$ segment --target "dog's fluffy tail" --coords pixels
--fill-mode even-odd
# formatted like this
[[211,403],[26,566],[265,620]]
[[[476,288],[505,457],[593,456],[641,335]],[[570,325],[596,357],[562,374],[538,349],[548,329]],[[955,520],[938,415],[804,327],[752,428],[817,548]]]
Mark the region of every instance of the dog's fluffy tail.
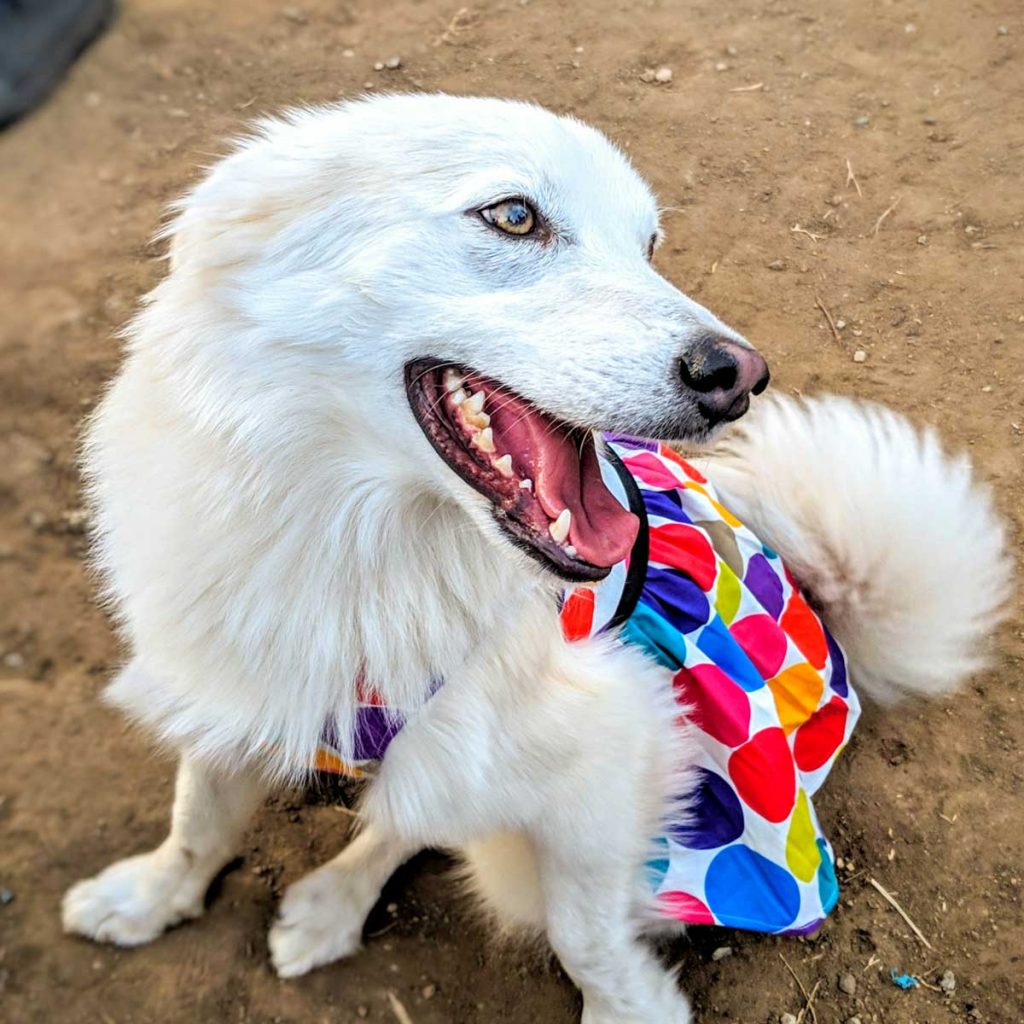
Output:
[[987,489],[976,480],[967,457],[946,455],[933,430],[920,431],[899,415],[880,406],[831,397],[800,401],[776,397],[759,403],[700,464],[720,492],[723,502],[784,558],[794,576],[822,608],[825,621],[848,652],[853,680],[878,700],[888,703],[909,692],[935,694],[952,689],[984,664],[985,640],[1003,615],[1009,598],[1011,569],[1003,529]]

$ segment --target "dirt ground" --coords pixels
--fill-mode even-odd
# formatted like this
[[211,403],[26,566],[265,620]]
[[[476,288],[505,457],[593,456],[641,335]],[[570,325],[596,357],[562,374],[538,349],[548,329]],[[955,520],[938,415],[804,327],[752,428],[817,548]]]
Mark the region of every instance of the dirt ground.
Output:
[[[363,954],[294,982],[279,982],[269,970],[264,935],[282,887],[343,845],[350,820],[332,801],[298,794],[272,802],[248,836],[242,860],[222,878],[207,916],[136,952],[96,946],[60,934],[58,900],[69,883],[162,838],[173,769],[96,700],[119,655],[83,567],[84,542],[75,461],[76,430],[119,358],[115,333],[163,269],[152,236],[163,209],[248,117],[289,104],[356,95],[364,89],[434,89],[524,97],[585,117],[622,143],[660,194],[668,236],[657,263],[667,275],[754,339],[771,361],[777,388],[836,391],[884,400],[965,445],[997,490],[1019,557],[1024,521],[1024,15],[1016,0],[644,0],[498,0],[304,1],[301,8],[267,0],[134,0],[43,111],[0,137],[0,994],[0,1018],[13,1024],[399,1021],[387,994],[393,991],[416,1024],[575,1022],[579,997],[544,955],[495,948],[456,894],[441,855],[426,855],[399,874],[370,920]],[[818,808],[846,868],[843,901],[818,937],[804,942],[701,928],[665,952],[680,968],[701,1020],[761,1024],[801,1010],[804,1000],[782,957],[813,992],[818,1023],[1024,1021],[1024,720],[1024,632],[1020,608],[997,638],[994,668],[950,701],[868,714]],[[894,894],[935,949],[926,949],[867,882],[873,876]],[[904,993],[889,978],[893,967],[929,983]],[[670,84],[644,82],[645,68],[671,68]],[[945,969],[957,977],[952,995],[933,986]],[[847,971],[857,980],[852,996],[836,985]],[[399,55],[399,69],[373,69]]]

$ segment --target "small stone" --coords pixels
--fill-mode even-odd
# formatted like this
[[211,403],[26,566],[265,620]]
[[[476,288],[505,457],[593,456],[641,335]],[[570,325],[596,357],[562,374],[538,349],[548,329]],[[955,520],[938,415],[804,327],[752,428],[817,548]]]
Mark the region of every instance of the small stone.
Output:
[[727,46],[725,51],[728,56],[735,57],[738,55],[738,50],[735,46],[729,45],[731,46]]
[[402,65],[402,59],[398,56],[392,56],[384,61],[384,67],[389,70],[394,70],[399,69]]
[[729,64],[724,61],[720,61],[715,64],[715,72],[723,72],[729,70]]
[[851,996],[856,995],[857,983],[856,979],[852,973],[843,973],[838,980],[838,988],[845,994]]
[[7,906],[15,899],[15,894],[8,888],[0,888],[0,905]]
[[723,946],[715,949],[712,953],[712,960],[717,962],[732,956],[734,951],[731,946]]
[[48,520],[46,514],[40,511],[34,511],[28,515],[28,524],[34,531],[39,532],[43,531],[48,526]]
[[790,1013],[782,1013],[779,1019],[781,1024],[798,1024],[796,1016]]
[[666,66],[661,66],[655,73],[655,81],[660,84],[667,84],[671,82],[673,78],[673,74],[672,69]]
[[938,118],[933,116],[927,116],[923,118],[923,124],[932,126],[938,124]]
[[956,988],[956,978],[954,972],[946,969],[943,973],[939,982],[939,986],[943,992],[948,994],[954,992]]
[[352,48],[347,48],[342,50],[342,57],[348,59],[355,57],[355,52]]
[[862,1024],[861,1019],[856,1016],[849,1018],[846,1022],[846,1024]]
[[374,70],[379,72],[384,70],[384,63],[379,61],[374,63],[373,68]]
[[917,244],[922,245],[928,245],[928,238],[927,234],[923,234],[917,237]]
[[844,329],[847,325],[846,321],[842,319],[838,319],[836,322],[836,327],[840,330]]
[[359,1018],[367,1018],[369,1014],[369,1009],[364,1005],[358,1005],[356,1008],[356,1013]]
[[997,35],[1001,36],[1005,36],[1009,35],[1009,30],[1008,26],[1002,25],[997,28]]
[[23,668],[25,663],[24,657],[19,652],[10,652],[3,657],[3,665],[7,668],[15,670]]
[[639,75],[642,82],[650,84],[655,82],[656,71],[652,68],[647,68]]
[[767,269],[778,272],[786,270],[786,264],[784,260],[780,259],[773,260],[767,264]]
[[866,115],[861,115],[856,117],[853,122],[856,127],[868,127],[870,124],[870,117]]
[[993,387],[990,385],[986,385],[981,388],[982,393],[990,393],[993,391]]
[[867,359],[867,355],[866,351],[862,350],[856,350],[853,355],[853,361],[856,363],[864,363]]
[[296,6],[287,6],[282,9],[282,13],[285,18],[298,24],[306,24],[308,21],[308,16],[304,10]]
[[437,990],[437,986],[431,983],[424,986],[421,990],[421,995],[424,1000],[429,1000],[433,998]]

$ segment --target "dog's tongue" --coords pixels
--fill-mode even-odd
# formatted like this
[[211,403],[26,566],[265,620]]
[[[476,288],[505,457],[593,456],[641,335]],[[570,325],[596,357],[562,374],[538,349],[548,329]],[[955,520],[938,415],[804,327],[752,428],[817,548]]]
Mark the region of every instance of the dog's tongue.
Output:
[[528,467],[533,481],[533,494],[549,520],[554,521],[565,508],[572,514],[568,541],[576,550],[578,557],[597,567],[611,567],[624,559],[632,549],[639,527],[639,518],[625,509],[604,483],[593,440],[572,434],[522,400],[503,398],[492,404],[491,424],[498,451],[511,453],[515,467]]

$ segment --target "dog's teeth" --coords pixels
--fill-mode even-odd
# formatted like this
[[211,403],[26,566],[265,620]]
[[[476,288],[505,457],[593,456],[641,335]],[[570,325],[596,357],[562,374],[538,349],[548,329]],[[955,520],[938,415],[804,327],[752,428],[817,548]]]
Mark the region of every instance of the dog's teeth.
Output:
[[472,440],[475,445],[482,451],[489,454],[495,453],[496,449],[493,438],[493,433],[492,429],[488,427],[475,434]]
[[532,479],[528,478],[523,478],[519,483],[519,488],[532,492],[533,488],[533,483]]
[[573,545],[569,544],[564,546],[564,550],[569,557],[575,558],[578,554],[577,550]]
[[449,368],[444,371],[444,382],[447,390],[451,393],[463,388],[464,380],[455,370]]
[[556,520],[549,525],[549,532],[552,538],[559,544],[563,543],[569,536],[571,520],[571,513],[569,509],[563,509]]
[[463,418],[466,423],[477,430],[482,430],[490,425],[490,417],[485,412],[471,413],[467,413],[464,411],[468,402],[463,404]]
[[482,412],[486,398],[485,393],[481,390],[469,396],[463,404],[463,410],[467,417],[475,416]]
[[461,387],[449,394],[454,404],[457,406],[461,405],[467,399],[467,392]]
[[510,454],[506,454],[493,461],[493,465],[499,472],[502,476],[510,478],[514,474],[511,456]]

